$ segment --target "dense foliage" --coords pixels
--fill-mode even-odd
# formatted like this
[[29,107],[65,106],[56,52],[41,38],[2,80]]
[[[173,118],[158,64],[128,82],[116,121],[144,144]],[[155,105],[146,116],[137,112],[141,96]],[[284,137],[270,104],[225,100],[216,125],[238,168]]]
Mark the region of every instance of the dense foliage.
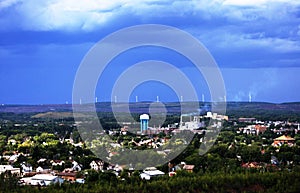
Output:
[[287,193],[292,192],[299,192],[300,176],[300,172],[293,172],[258,173],[249,172],[232,174],[220,173],[214,173],[202,175],[183,172],[174,177],[168,177],[160,178],[149,181],[140,180],[137,176],[133,176],[124,180],[121,180],[112,175],[106,175],[100,174],[96,177],[96,181],[91,179],[90,183],[84,184],[71,184],[53,185],[49,187],[41,187],[19,186],[11,185],[16,182],[10,179],[6,179],[7,183],[3,183],[3,178],[0,178],[0,192],[6,193],[7,192],[15,192],[17,193],[28,192],[32,193],[37,192],[54,192],[69,193],[73,192],[88,193],[114,193],[127,192],[131,193],[136,192],[142,193],[151,192],[193,193],[204,192],[283,192]]

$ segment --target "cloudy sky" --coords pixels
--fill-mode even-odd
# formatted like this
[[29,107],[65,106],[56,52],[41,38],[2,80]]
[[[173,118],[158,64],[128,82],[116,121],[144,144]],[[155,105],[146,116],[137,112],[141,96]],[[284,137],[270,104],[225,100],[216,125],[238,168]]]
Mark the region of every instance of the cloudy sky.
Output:
[[[280,102],[300,101],[300,0],[294,0],[163,0],[108,0],[88,0],[84,1],[70,0],[0,0],[0,103],[7,104],[31,104],[60,103],[71,102],[73,82],[78,68],[83,58],[92,46],[104,37],[117,30],[134,25],[145,24],[160,24],[172,26],[188,32],[202,42],[215,59],[221,70],[227,92],[226,96],[228,101],[248,101],[250,93],[253,101]],[[147,59],[167,61],[175,64],[177,68],[186,73],[197,87],[198,94],[209,98],[209,93],[200,75],[194,74],[194,68],[186,60],[165,50],[150,48],[145,48],[132,53],[125,54],[114,61],[103,76],[96,92],[99,101],[106,101],[110,100],[111,87],[120,73],[135,63]],[[156,94],[164,101],[177,100],[169,86],[155,83],[147,83],[136,88],[132,96],[138,95],[140,100],[156,100]]]

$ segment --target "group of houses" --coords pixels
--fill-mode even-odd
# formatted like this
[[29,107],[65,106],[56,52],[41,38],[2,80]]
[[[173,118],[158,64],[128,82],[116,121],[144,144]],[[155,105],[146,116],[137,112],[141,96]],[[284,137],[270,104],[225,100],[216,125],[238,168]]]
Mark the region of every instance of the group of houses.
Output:
[[275,134],[280,135],[279,137],[273,139],[272,147],[279,147],[285,144],[289,146],[294,146],[295,142],[295,139],[290,136],[286,135],[286,133],[289,133],[294,132],[296,135],[300,130],[300,124],[298,123],[287,122],[281,121],[272,121],[266,122],[258,121],[254,118],[239,118],[239,122],[242,122],[250,124],[244,127],[241,127],[235,131],[239,134],[254,135],[258,135],[263,134],[268,130],[272,124],[273,128],[269,130]]
[[[72,183],[84,183],[84,173],[80,173],[82,170],[82,165],[77,162],[73,160],[71,168],[66,168],[62,171],[53,170],[48,166],[44,167],[40,166],[34,169],[30,164],[24,162],[20,164],[20,167],[16,168],[11,165],[0,165],[0,174],[4,173],[5,174],[9,173],[15,176],[20,178],[19,183],[21,185],[35,185],[44,186],[48,185],[52,183],[62,183],[65,181]],[[103,171],[107,169],[115,170],[119,172],[121,170],[119,166],[114,166],[116,167],[110,166],[104,169],[104,162],[100,160],[93,160],[90,164],[90,169],[98,171]],[[64,166],[65,161],[61,160],[51,160],[50,162],[52,166]],[[40,159],[37,163],[45,162],[47,159]]]
[[251,134],[252,135],[257,135],[262,134],[267,130],[267,126],[258,124],[254,125],[249,125],[245,127],[239,128],[237,131],[238,134],[241,133],[249,135]]
[[[0,165],[0,174],[2,173],[6,174],[8,172],[20,178],[19,185],[45,186],[52,184],[58,183],[60,184],[65,182],[72,183],[84,183],[84,179],[87,174],[88,176],[88,171],[80,172],[82,169],[82,165],[75,161],[72,161],[72,167],[66,168],[62,171],[58,171],[48,168],[44,168],[40,166],[34,169],[30,164],[23,162],[19,168],[15,168],[11,165]],[[92,170],[105,172],[106,171],[110,171],[114,173],[118,176],[123,170],[123,166],[105,164],[105,162],[100,160],[94,160],[90,162],[90,169]],[[189,165],[183,162],[177,165],[169,164],[169,176],[175,176],[176,172],[181,170],[185,170],[189,172],[193,172],[194,165]],[[165,173],[153,167],[145,168],[140,174],[140,178],[147,180],[157,176],[165,175]],[[59,160],[51,160],[50,163],[54,166],[63,165],[65,161]],[[45,161],[46,159],[37,160],[39,163]]]

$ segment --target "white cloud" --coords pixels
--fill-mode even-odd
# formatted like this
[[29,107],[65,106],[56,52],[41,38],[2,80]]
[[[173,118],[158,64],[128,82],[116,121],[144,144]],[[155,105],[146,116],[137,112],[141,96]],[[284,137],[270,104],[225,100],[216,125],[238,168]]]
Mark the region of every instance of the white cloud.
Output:
[[[169,0],[141,0],[137,1],[127,0],[112,0],[108,1],[98,0],[81,1],[67,0],[45,0],[38,3],[34,0],[6,0],[1,2],[2,8],[6,7],[13,6],[16,13],[12,13],[0,19],[1,30],[6,30],[15,26],[26,30],[49,31],[53,30],[72,31],[91,31],[105,27],[109,29],[115,21],[124,24],[155,23],[168,24],[188,31],[197,37],[207,45],[210,49],[214,49],[219,52],[235,50],[238,52],[253,50],[263,50],[269,53],[282,54],[292,52],[300,52],[299,29],[296,16],[294,14],[297,8],[296,4],[300,4],[299,0],[247,0],[243,1],[231,0],[195,0],[183,1],[177,0],[173,1]],[[133,18],[137,21],[131,21],[127,18]]]
[[272,37],[264,37],[264,33],[261,33],[257,34],[227,34],[223,35],[226,37],[221,37],[219,46],[224,48],[228,47],[229,44],[231,48],[239,49],[248,48],[246,49],[257,48],[255,49],[263,48],[269,51],[274,51],[278,53],[285,53],[293,51],[300,51],[300,45],[299,41],[293,41],[288,39],[284,39],[275,37],[271,38]]
[[295,4],[299,4],[299,1],[297,0],[224,0],[223,4],[226,5],[243,6],[261,6],[266,5],[272,3],[286,3]]
[[109,20],[114,14],[114,9],[118,8],[122,3],[122,1],[117,1],[113,0],[107,1],[92,0],[87,3],[86,1],[58,0],[60,1],[49,1],[43,4],[38,4],[34,1],[27,0],[25,5],[18,7],[18,9],[24,18],[23,26],[25,29],[46,30],[55,30],[59,29],[66,30],[77,30],[75,29],[92,30],[96,26],[103,24]]
[[[74,0],[45,0],[41,1],[31,0],[5,0],[0,3],[0,11],[11,6],[16,6],[15,12],[10,14],[5,18],[0,19],[1,24],[6,24],[6,27],[11,27],[10,18],[18,17],[19,26],[26,29],[41,30],[92,30],[100,27],[114,20],[115,18],[127,15],[135,16],[141,20],[153,17],[183,17],[187,15],[191,17],[194,21],[201,20],[212,20],[218,18],[225,18],[232,21],[253,21],[260,17],[268,19],[279,19],[290,10],[284,10],[283,8],[290,5],[300,4],[299,0],[242,0],[192,0],[194,1],[166,0],[161,1],[155,0],[141,0],[137,1],[127,0],[111,0],[107,1],[99,0],[80,1]],[[251,6],[255,6],[251,8],[240,8],[236,5]],[[282,6],[283,3],[288,5]],[[275,6],[279,4],[281,6]]]

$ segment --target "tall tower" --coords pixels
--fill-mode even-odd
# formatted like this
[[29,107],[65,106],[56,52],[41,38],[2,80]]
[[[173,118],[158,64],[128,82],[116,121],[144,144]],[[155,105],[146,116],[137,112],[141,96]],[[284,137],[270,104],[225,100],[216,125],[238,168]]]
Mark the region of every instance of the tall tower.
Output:
[[140,124],[141,132],[146,131],[148,130],[149,116],[148,114],[144,114],[140,115]]

